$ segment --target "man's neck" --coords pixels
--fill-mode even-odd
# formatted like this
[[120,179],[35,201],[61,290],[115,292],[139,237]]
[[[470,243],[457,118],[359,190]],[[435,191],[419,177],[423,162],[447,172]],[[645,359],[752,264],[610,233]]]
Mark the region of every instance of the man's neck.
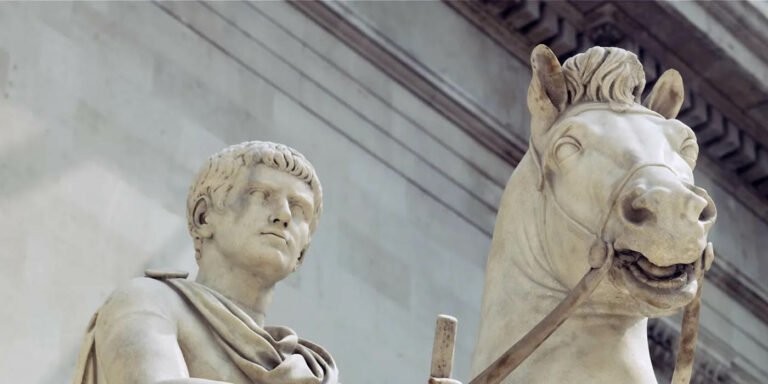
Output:
[[204,254],[199,261],[199,270],[196,282],[214,290],[233,302],[245,312],[260,326],[264,325],[266,310],[271,303],[274,289],[274,283],[265,281],[256,275],[230,265],[220,258],[213,260],[217,255]]

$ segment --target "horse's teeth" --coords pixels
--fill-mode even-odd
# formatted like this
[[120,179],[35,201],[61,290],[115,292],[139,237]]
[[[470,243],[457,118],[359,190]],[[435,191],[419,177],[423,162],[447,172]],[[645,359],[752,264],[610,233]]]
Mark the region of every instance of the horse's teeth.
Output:
[[649,283],[651,281],[650,280],[642,271],[641,272],[637,266],[631,266],[629,269],[636,278],[641,281],[645,283]]
[[634,265],[629,268],[635,278],[646,284],[655,288],[664,289],[677,289],[682,287],[688,282],[688,274],[684,272],[677,276],[676,277],[662,280],[658,280],[651,278],[637,265]]
[[687,274],[684,274],[672,279],[660,281],[654,281],[654,285],[660,288],[673,289],[682,287],[687,281]]
[[636,261],[637,259],[638,258],[628,255],[624,254],[620,254],[622,255],[619,255],[619,259],[623,262],[632,263]]
[[638,259],[638,265],[642,268],[644,272],[654,277],[668,277],[674,275],[677,271],[677,265],[672,265],[667,267],[663,267],[657,266],[652,263],[644,258]]

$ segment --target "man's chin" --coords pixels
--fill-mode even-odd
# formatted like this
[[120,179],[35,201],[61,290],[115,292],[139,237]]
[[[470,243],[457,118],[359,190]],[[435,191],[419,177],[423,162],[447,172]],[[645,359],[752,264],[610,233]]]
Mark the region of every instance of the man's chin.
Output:
[[262,247],[259,251],[246,255],[242,255],[245,257],[237,257],[239,267],[262,278],[272,280],[276,282],[284,278],[293,271],[293,267],[292,258],[284,251],[269,247]]

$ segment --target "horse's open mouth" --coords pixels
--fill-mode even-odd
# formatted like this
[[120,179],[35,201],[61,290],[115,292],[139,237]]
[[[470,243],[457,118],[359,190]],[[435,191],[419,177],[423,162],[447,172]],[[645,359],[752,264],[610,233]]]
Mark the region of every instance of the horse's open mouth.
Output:
[[684,264],[677,264],[664,267],[658,266],[649,261],[642,253],[632,250],[616,250],[617,264],[620,268],[626,268],[637,281],[652,288],[668,290],[675,290],[683,288],[690,280],[693,276],[694,268],[694,263]]

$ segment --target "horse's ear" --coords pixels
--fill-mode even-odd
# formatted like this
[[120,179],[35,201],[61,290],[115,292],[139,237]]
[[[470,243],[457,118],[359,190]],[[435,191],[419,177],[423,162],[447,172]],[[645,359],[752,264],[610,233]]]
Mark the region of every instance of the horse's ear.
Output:
[[528,107],[532,117],[532,135],[543,134],[556,119],[559,114],[565,109],[567,98],[567,92],[564,74],[561,66],[555,54],[545,45],[540,44],[533,49],[531,56],[532,79],[528,92]]
[[673,69],[669,69],[662,74],[655,84],[649,95],[645,99],[644,104],[647,108],[656,112],[668,119],[674,119],[679,112],[684,100],[684,94],[683,81],[678,71]]

